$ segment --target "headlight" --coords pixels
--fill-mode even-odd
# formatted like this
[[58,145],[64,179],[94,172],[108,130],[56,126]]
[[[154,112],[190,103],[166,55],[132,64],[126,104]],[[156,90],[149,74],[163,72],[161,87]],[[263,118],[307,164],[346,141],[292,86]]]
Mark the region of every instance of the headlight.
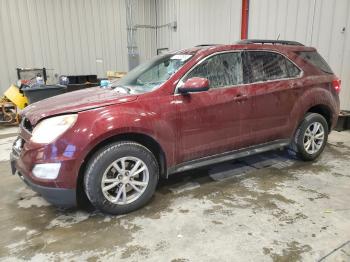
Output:
[[54,117],[49,118],[42,121],[35,127],[32,134],[31,141],[35,143],[46,144],[53,142],[56,139],[65,132],[71,127],[73,126],[76,121],[78,115],[76,114],[68,114],[70,115],[65,115]]

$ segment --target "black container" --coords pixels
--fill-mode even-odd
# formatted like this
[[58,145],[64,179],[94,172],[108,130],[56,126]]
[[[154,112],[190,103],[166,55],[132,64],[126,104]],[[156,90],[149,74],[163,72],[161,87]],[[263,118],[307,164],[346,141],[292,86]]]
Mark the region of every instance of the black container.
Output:
[[67,76],[69,80],[69,84],[84,84],[88,82],[91,83],[96,83],[98,82],[97,77],[97,75],[69,75],[71,76]]
[[334,129],[337,131],[344,131],[345,129],[346,120],[345,117],[339,116],[336,126]]
[[91,87],[95,87],[99,86],[99,82],[94,82],[96,83],[90,83],[86,84],[87,88]]
[[67,92],[71,92],[79,90],[87,88],[86,87],[86,85],[84,84],[69,84],[67,87]]
[[97,75],[88,75],[87,77],[87,81],[90,83],[98,83]]
[[96,83],[92,83],[80,84],[69,84],[67,87],[67,91],[65,92],[71,92],[84,89],[97,86],[100,84],[97,81]]
[[31,104],[42,100],[51,97],[65,93],[67,88],[66,86],[58,85],[46,85],[44,86],[34,87],[30,88],[26,88],[22,89],[25,95],[28,99],[29,104]]
[[69,80],[69,84],[77,84],[77,76],[71,75],[73,76],[67,76]]
[[350,130],[350,113],[348,112],[343,112],[339,115],[337,124],[334,130],[339,131]]
[[84,84],[84,83],[88,82],[88,78],[87,75],[80,75],[76,76],[77,78],[77,84]]

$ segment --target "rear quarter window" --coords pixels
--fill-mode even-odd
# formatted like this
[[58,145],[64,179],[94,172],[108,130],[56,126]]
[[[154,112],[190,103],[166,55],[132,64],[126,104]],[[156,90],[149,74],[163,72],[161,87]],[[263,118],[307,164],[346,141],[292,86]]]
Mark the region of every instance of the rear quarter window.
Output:
[[288,74],[290,78],[294,78],[300,76],[301,71],[300,70],[297,66],[295,66],[292,62],[287,59],[285,59],[286,63],[287,71],[288,69]]
[[320,70],[326,73],[333,74],[333,72],[329,65],[327,63],[317,51],[301,51],[303,52],[298,52],[298,54],[301,58],[310,63],[314,66],[318,68]]

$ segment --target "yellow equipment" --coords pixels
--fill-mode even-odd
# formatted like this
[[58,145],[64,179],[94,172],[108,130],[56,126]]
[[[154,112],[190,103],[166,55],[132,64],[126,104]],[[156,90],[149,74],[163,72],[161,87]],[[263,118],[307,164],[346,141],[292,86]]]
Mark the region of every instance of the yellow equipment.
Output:
[[[19,120],[18,109],[23,110],[29,103],[27,98],[23,93],[18,86],[12,84],[5,92],[3,97],[0,97],[0,124],[18,124]],[[38,81],[39,75],[46,83],[47,77],[46,72],[46,68],[17,68],[17,74],[20,86],[26,85],[30,85],[31,81]]]
[[16,105],[10,101],[5,97],[1,97],[3,98],[0,98],[0,107],[1,111],[0,112],[0,124],[15,124],[15,125],[19,123],[19,116],[18,114]]
[[17,86],[13,85],[12,85],[4,92],[5,97],[18,107],[19,109],[23,109],[28,105],[28,101],[27,97],[22,94]]
[[28,102],[27,97],[26,97],[22,94],[17,86],[13,85],[11,85],[5,92],[3,97],[0,97],[0,123],[3,124],[18,124],[19,122],[19,118],[17,110],[17,108],[21,109],[25,108],[28,104]]

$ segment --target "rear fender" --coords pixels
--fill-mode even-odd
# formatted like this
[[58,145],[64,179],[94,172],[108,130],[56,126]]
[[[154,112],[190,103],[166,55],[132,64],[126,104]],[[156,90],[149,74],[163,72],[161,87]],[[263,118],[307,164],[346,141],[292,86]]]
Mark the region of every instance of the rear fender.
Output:
[[309,88],[305,90],[301,97],[296,101],[292,109],[290,116],[291,130],[294,132],[290,135],[292,136],[299,125],[304,118],[305,114],[313,107],[318,105],[322,105],[326,107],[330,111],[331,115],[331,121],[333,128],[336,122],[339,112],[339,104],[331,92],[327,89],[323,87],[315,87],[313,88]]

